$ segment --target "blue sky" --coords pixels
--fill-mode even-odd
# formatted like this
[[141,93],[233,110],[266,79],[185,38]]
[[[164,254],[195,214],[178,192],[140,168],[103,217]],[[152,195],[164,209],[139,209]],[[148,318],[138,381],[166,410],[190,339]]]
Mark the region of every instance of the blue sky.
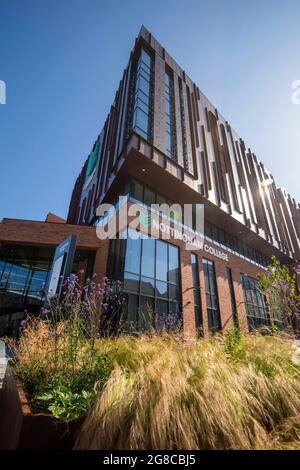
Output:
[[291,85],[294,80],[300,80],[300,0],[259,0],[179,1],[109,0],[0,0],[0,79],[7,83],[7,104],[0,107],[0,217],[44,219],[48,210],[66,217],[73,184],[90,149],[105,120],[140,26],[144,24],[187,72],[272,173],[278,186],[284,186],[296,199],[300,200],[299,166],[300,150],[300,107],[291,103]]

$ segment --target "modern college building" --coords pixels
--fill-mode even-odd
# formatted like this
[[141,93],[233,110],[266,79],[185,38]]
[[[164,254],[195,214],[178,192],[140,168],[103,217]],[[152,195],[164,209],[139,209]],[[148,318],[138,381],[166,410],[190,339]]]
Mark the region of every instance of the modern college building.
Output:
[[[54,249],[68,234],[77,234],[77,246],[73,268],[75,272],[83,266],[87,277],[93,273],[122,281],[130,320],[138,322],[143,310],[150,308],[158,318],[169,317],[182,320],[184,332],[192,337],[200,326],[206,336],[210,330],[221,330],[235,323],[250,329],[280,321],[269,316],[264,299],[258,288],[256,274],[267,266],[273,254],[283,263],[292,267],[300,258],[300,205],[284,190],[276,187],[271,174],[175,61],[148,31],[142,27],[122,78],[109,114],[75,183],[66,223],[50,215],[45,223],[4,219],[0,225],[1,254],[0,263],[0,314],[11,322],[11,315],[22,307],[35,305],[37,310],[42,300],[39,293],[41,280],[48,282]],[[137,237],[124,239],[123,235],[116,239],[98,240],[95,227],[108,221],[97,215],[97,207],[104,202],[114,204],[117,212],[121,210],[119,203],[120,194],[130,203],[138,203],[142,209],[157,203],[204,204],[204,239],[200,249],[187,250],[184,241],[177,238],[163,239],[163,230],[158,230],[156,238]],[[160,213],[161,227],[176,226],[176,217]],[[144,232],[143,222],[135,231]],[[195,228],[192,219],[190,229],[192,234]]]

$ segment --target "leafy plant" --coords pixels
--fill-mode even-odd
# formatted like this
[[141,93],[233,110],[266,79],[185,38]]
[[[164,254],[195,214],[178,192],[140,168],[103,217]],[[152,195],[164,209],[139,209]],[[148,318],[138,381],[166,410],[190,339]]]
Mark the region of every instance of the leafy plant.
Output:
[[95,395],[92,391],[81,390],[80,393],[72,392],[68,386],[56,384],[55,386],[49,385],[44,392],[37,395],[35,399],[39,402],[44,402],[46,409],[52,413],[55,418],[59,418],[65,421],[75,420],[86,414],[91,405]]
[[235,326],[235,327],[226,329],[224,347],[226,353],[231,356],[234,356],[237,352],[241,344],[242,339],[242,335],[240,330],[239,328]]

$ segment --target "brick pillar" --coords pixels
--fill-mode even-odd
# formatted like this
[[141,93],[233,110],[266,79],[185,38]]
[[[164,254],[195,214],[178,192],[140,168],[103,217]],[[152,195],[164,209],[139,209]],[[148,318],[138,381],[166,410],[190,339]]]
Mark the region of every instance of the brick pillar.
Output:
[[96,252],[94,266],[93,273],[97,274],[96,280],[101,283],[104,276],[106,275],[107,263],[109,252],[109,245],[110,239],[106,239],[101,241],[101,245],[100,246]]
[[192,277],[191,254],[192,253],[188,250],[182,247],[181,252],[181,270],[182,292],[182,307],[183,327],[184,339],[188,341],[194,341],[196,338],[196,328],[194,310],[193,283]]
[[247,333],[249,332],[245,302],[244,297],[243,287],[240,280],[240,274],[238,270],[232,270],[233,284],[236,303],[237,311],[238,322],[240,327],[243,332]]
[[234,325],[232,312],[232,308],[229,287],[227,275],[227,267],[224,262],[215,261],[216,278],[219,304],[222,331],[224,331],[228,328],[232,327]]

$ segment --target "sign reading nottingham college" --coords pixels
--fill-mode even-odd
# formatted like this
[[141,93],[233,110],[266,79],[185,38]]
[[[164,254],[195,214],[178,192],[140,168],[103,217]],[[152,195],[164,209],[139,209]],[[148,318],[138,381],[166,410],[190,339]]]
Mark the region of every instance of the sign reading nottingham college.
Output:
[[154,218],[152,218],[152,225],[153,229],[158,231],[163,234],[165,234],[173,238],[181,240],[185,243],[190,246],[190,249],[202,250],[210,254],[223,260],[228,262],[229,259],[228,254],[217,248],[211,246],[206,243],[204,239],[199,237],[196,233],[190,229],[191,235],[188,234],[169,225]]

